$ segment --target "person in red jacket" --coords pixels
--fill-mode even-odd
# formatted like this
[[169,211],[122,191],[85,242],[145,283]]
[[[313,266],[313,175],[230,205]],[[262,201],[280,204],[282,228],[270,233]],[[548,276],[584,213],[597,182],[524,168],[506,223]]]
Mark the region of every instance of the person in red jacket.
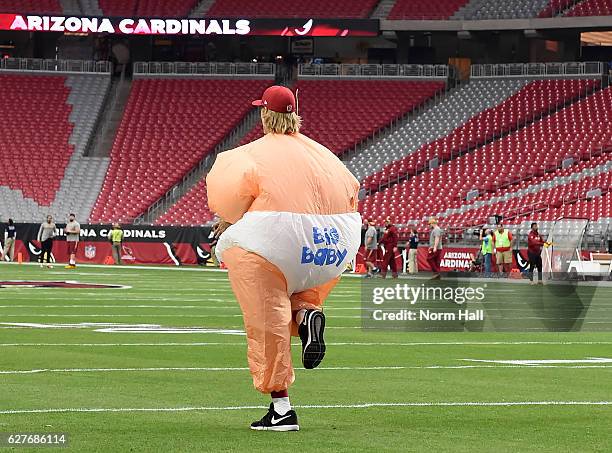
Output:
[[534,222],[531,225],[531,230],[528,236],[528,258],[530,267],[529,268],[529,275],[531,284],[537,284],[534,280],[534,271],[537,267],[538,273],[538,280],[540,284],[543,284],[542,275],[542,261],[541,254],[543,245],[547,243],[545,241],[538,231],[538,224]]
[[398,278],[397,265],[395,257],[398,251],[397,247],[399,239],[399,234],[396,226],[392,224],[391,220],[388,217],[385,222],[385,232],[380,242],[384,247],[385,251],[381,271],[381,277],[386,279],[387,268],[391,268],[393,278]]

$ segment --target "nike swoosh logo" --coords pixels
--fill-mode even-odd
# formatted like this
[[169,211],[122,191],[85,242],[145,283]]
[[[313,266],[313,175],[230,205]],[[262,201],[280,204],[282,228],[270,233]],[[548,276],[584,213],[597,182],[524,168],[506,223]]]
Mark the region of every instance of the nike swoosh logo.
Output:
[[277,419],[273,416],[271,420],[271,422],[273,425],[277,424],[282,421],[290,417],[290,415],[285,415],[287,416],[282,417],[278,419]]

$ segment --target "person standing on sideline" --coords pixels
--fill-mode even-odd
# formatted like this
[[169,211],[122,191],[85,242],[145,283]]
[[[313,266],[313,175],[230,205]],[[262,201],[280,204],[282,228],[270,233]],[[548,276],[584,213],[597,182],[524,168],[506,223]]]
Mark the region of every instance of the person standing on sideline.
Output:
[[121,260],[122,246],[123,232],[119,223],[114,223],[111,230],[108,234],[109,241],[111,242],[112,251],[112,255],[114,260],[115,265],[120,265],[122,264]]
[[3,255],[5,260],[10,262],[14,260],[14,256],[16,235],[16,228],[13,219],[9,218],[7,226],[5,229],[4,238],[5,242],[4,243]]
[[45,222],[41,224],[37,238],[41,245],[41,250],[39,262],[42,268],[46,262],[47,268],[52,268],[51,259],[53,244],[53,240],[56,235],[56,226],[51,215],[48,215]]
[[396,258],[398,241],[399,241],[399,234],[396,226],[392,224],[391,219],[387,218],[385,222],[385,232],[381,240],[381,244],[384,246],[385,250],[381,272],[381,277],[386,279],[386,274],[389,266],[391,269],[393,278],[398,278]]
[[538,231],[538,224],[534,222],[531,225],[531,230],[528,236],[528,249],[529,271],[530,284],[534,285],[538,283],[534,281],[534,271],[537,267],[538,273],[538,280],[540,284],[543,284],[542,271],[542,260],[541,256],[542,250],[542,246],[546,243]]
[[365,258],[367,271],[366,278],[370,278],[373,277],[373,272],[376,268],[376,263],[378,247],[377,232],[375,225],[374,219],[368,219],[368,227],[365,233],[365,238],[364,242],[365,250]]
[[67,248],[69,257],[69,262],[67,266],[64,267],[67,269],[76,269],[76,255],[80,238],[80,225],[75,219],[75,214],[71,213],[69,216],[68,222],[65,229],[66,235]]
[[492,261],[493,245],[493,239],[491,235],[491,231],[483,228],[480,232],[481,249],[482,257],[483,255],[484,273],[485,277],[489,277],[491,274]]
[[512,265],[512,250],[511,252],[513,238],[512,233],[504,228],[503,224],[499,222],[493,236],[496,253],[496,264],[497,264],[500,277],[511,271]]
[[438,220],[434,217],[429,218],[429,223],[431,230],[430,235],[428,255],[427,260],[434,274],[433,279],[440,279],[440,264],[442,257],[442,242],[443,230],[438,225]]
[[417,230],[412,227],[409,232],[409,239],[408,262],[408,269],[410,274],[414,274],[418,273],[418,244],[419,242]]

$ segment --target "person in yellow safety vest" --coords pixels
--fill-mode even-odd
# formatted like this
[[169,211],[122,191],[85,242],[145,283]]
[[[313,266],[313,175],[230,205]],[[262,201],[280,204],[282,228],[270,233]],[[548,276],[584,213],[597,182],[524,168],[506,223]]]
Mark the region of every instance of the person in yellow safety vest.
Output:
[[481,252],[483,257],[484,271],[485,277],[491,276],[492,260],[493,246],[493,242],[492,231],[483,228],[480,232]]
[[122,264],[121,259],[123,232],[120,225],[114,222],[112,230],[108,234],[108,238],[111,243],[112,250],[112,254],[115,264],[118,265]]
[[496,262],[500,276],[511,271],[512,266],[512,245],[513,237],[511,232],[505,229],[501,222],[499,222],[493,236],[495,246],[496,258]]

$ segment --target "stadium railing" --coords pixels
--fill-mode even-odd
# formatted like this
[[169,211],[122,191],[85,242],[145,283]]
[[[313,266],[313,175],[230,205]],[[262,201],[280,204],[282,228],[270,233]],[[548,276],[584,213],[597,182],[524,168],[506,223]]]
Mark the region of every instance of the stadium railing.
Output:
[[566,63],[523,63],[501,64],[475,64],[471,66],[471,78],[503,78],[526,77],[544,78],[549,77],[588,76],[601,77],[604,73],[604,65],[600,62],[568,62]]
[[300,64],[298,67],[298,77],[303,78],[315,77],[318,78],[338,78],[342,77],[351,78],[387,78],[418,79],[437,79],[444,80],[448,79],[451,69],[446,65],[427,65],[405,64],[400,65],[392,64]]
[[126,68],[123,65],[120,76],[118,81],[112,81],[108,92],[106,98],[103,109],[100,113],[97,120],[95,128],[96,133],[92,135],[85,149],[85,156],[104,155],[99,153],[104,140],[108,133],[111,121],[111,118],[115,111],[115,108],[118,102],[120,93],[125,81]]
[[95,61],[73,60],[39,59],[29,58],[6,58],[0,60],[0,70],[4,71],[25,72],[41,72],[64,73],[79,73],[102,74],[110,74],[112,70],[112,63],[109,61]]
[[235,76],[273,78],[276,73],[276,65],[273,63],[241,63],[219,62],[135,62],[133,68],[133,73],[135,77],[142,76],[156,76],[160,75],[169,76],[205,76],[220,77]]

